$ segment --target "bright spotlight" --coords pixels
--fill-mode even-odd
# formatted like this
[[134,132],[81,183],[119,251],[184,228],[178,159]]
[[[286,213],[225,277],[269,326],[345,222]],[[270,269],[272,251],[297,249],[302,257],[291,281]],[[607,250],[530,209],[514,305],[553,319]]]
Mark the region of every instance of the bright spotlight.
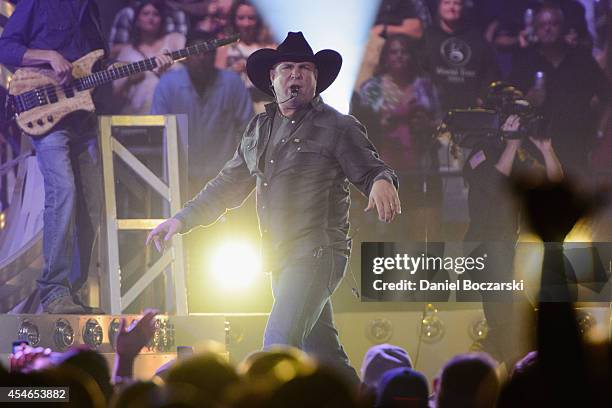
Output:
[[217,283],[224,289],[229,290],[241,290],[251,285],[261,272],[261,258],[258,248],[250,243],[237,241],[224,243],[215,250],[211,259],[210,270]]

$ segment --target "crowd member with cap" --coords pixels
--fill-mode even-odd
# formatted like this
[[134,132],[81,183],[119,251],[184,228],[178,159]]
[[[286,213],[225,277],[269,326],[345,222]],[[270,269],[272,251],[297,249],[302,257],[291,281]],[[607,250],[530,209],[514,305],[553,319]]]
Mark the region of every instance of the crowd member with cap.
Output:
[[371,347],[364,356],[361,368],[361,378],[363,384],[370,388],[378,388],[379,383],[385,373],[390,370],[397,368],[412,368],[412,362],[407,351],[401,347],[389,344],[380,344]]
[[357,386],[358,377],[340,343],[333,319],[331,296],[344,276],[352,243],[348,236],[349,184],[353,184],[370,199],[366,211],[376,208],[380,221],[390,222],[401,212],[396,175],[379,157],[364,128],[354,117],[341,114],[322,101],[320,94],[332,84],[340,71],[342,59],[338,51],[322,50],[315,54],[301,32],[293,32],[275,49],[266,48],[256,51],[247,59],[247,73],[254,86],[274,97],[276,102],[267,105],[265,111],[251,120],[233,157],[212,181],[176,215],[157,226],[148,236],[147,243],[154,241],[158,249],[176,233],[186,233],[195,227],[211,225],[229,209],[240,206],[252,191],[256,190],[265,271],[271,275],[274,302],[264,335],[264,347],[279,344],[295,346],[313,354],[321,360],[337,368],[348,380]]
[[403,368],[399,367],[391,370],[385,373],[381,380],[380,387],[377,395],[376,404],[376,408],[428,408],[429,404],[429,392],[427,378],[421,373],[406,367]]

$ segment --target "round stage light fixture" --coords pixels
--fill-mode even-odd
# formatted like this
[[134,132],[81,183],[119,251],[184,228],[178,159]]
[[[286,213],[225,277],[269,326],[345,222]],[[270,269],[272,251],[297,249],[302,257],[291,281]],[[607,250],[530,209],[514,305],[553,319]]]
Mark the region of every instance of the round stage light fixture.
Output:
[[258,249],[253,245],[244,241],[233,241],[222,244],[214,252],[211,261],[210,270],[215,280],[220,287],[226,290],[241,290],[250,286],[261,272],[261,258]]
[[73,344],[74,340],[74,331],[72,327],[68,321],[60,318],[56,321],[55,325],[54,336],[53,336],[56,347],[60,350],[65,350]]
[[585,336],[589,334],[590,331],[594,329],[597,324],[597,321],[594,315],[588,311],[584,310],[576,310],[576,320],[580,333]]
[[103,330],[101,326],[97,320],[93,319],[88,319],[84,326],[82,335],[84,343],[91,348],[96,349],[102,344],[103,340]]
[[366,336],[372,343],[377,344],[381,344],[389,342],[393,334],[393,326],[390,320],[383,318],[378,318],[370,321],[366,329]]
[[154,350],[158,352],[170,352],[175,344],[174,335],[174,325],[166,319],[159,319],[159,318],[155,320],[155,331],[153,336],[151,340],[147,345],[148,349]]
[[115,343],[117,334],[119,330],[120,322],[118,318],[114,318],[109,324],[108,331],[108,335],[109,341],[113,350],[115,350],[116,345]]
[[476,341],[480,341],[484,340],[487,336],[489,330],[486,319],[487,318],[481,317],[472,322],[470,326],[468,331],[470,336],[472,340]]
[[40,336],[38,328],[35,324],[26,319],[24,319],[21,323],[18,330],[17,339],[21,341],[27,341],[30,346],[34,347],[38,345],[40,341]]
[[442,321],[438,315],[438,310],[431,304],[427,304],[421,323],[421,337],[424,342],[429,343],[435,343],[439,341],[443,338],[445,333],[445,329],[444,325]]

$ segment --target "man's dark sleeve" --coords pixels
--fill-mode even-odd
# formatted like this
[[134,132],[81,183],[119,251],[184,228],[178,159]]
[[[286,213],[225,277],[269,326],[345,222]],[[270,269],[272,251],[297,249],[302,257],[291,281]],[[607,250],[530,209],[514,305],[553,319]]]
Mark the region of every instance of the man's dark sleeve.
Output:
[[367,137],[365,128],[353,116],[348,116],[344,119],[349,122],[344,128],[343,132],[338,138],[334,149],[334,153],[349,181],[353,184],[364,194],[368,196],[374,182],[380,179],[384,179],[390,182],[397,188],[399,188],[398,179],[394,171],[381,160],[374,146]]
[[[255,186],[255,176],[251,175],[242,153],[241,145],[239,145],[232,159],[228,161],[218,175],[210,181],[206,185],[193,199],[186,203],[182,210],[173,217],[183,222],[181,233],[187,232],[195,227],[211,225],[230,209],[239,207],[250,194]],[[255,125],[257,118],[256,116],[249,124],[245,133],[246,136]]]
[[21,0],[17,5],[13,13],[6,24],[0,38],[0,63],[6,65],[13,67],[17,67],[21,66],[23,57],[28,48],[27,47],[30,41],[30,37],[32,21],[35,12],[34,7],[35,0]]
[[604,107],[610,103],[612,95],[611,85],[605,73],[589,52],[586,56],[588,61],[585,65],[585,69],[587,73],[585,77],[590,79],[594,92],[597,96]]

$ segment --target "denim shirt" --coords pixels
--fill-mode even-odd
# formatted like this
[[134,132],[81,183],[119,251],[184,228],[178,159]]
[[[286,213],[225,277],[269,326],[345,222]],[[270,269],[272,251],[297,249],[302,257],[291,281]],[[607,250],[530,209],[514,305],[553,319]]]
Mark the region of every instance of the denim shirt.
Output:
[[289,137],[283,139],[263,167],[261,161],[271,136],[272,119],[276,113],[277,104],[266,105],[266,111],[254,117],[249,124],[233,157],[215,178],[208,183],[197,196],[187,203],[175,217],[183,223],[183,233],[197,226],[212,224],[229,209],[239,207],[255,187],[265,271],[272,272],[297,259],[308,256],[321,247],[330,247],[347,252],[351,249],[348,241],[349,191],[349,181],[368,196],[375,180],[383,178],[398,186],[397,178],[393,170],[384,163],[367,137],[365,128],[353,117],[339,113],[316,97],[312,103],[312,108],[300,125]]
[[73,62],[88,53],[96,49],[107,49],[100,30],[99,10],[93,0],[21,0],[17,5],[14,12],[8,21],[0,38],[0,63],[13,67],[19,67],[27,49],[55,50],[67,60]]
[[155,90],[151,110],[151,114],[186,114],[188,119],[188,156],[190,184],[198,186],[193,192],[199,191],[206,181],[212,179],[232,156],[240,140],[243,130],[253,116],[252,100],[248,91],[241,79],[235,72],[227,70],[219,70],[214,80],[202,95],[198,94],[192,83],[186,67],[181,67],[169,71],[162,76]]

